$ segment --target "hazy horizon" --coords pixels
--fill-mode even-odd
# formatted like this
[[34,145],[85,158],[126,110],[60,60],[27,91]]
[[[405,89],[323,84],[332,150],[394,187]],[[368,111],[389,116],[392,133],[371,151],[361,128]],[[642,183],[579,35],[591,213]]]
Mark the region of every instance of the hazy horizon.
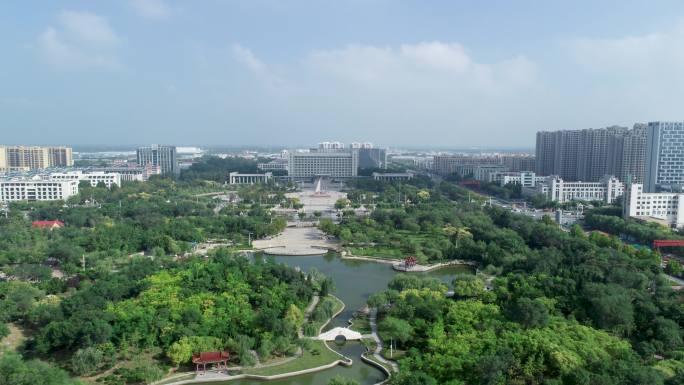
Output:
[[321,140],[370,141],[382,146],[424,148],[533,148],[536,130],[595,128],[660,120],[683,120],[679,91],[684,82],[684,57],[679,49],[684,42],[684,3],[671,0],[626,3],[620,1],[556,3],[540,1],[464,3],[378,0],[329,2],[252,0],[191,2],[167,0],[91,1],[42,1],[39,7],[27,2],[0,2],[0,43],[3,48],[3,64],[0,73],[0,144],[125,145],[151,143],[294,147],[311,145]]

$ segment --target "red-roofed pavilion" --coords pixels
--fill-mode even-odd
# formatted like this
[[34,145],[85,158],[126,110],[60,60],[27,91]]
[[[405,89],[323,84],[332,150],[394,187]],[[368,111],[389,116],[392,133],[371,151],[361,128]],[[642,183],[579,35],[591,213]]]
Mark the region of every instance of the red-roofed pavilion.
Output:
[[46,221],[33,221],[32,223],[32,227],[37,228],[44,228],[51,229],[64,227],[64,223],[62,221],[56,220],[48,220]]
[[200,371],[200,365],[202,366],[202,370],[206,372],[206,364],[218,364],[218,369],[227,369],[228,360],[230,359],[230,354],[226,351],[215,351],[213,352],[203,352],[197,353],[192,355],[192,361],[196,366],[196,371]]

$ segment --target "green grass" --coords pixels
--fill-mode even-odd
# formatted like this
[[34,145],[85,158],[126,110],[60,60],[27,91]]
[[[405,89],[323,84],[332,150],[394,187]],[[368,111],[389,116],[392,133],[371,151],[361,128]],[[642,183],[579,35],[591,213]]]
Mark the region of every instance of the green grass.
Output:
[[[327,298],[333,301],[335,305],[333,309],[333,313],[331,314],[335,314],[340,311],[344,307],[344,303],[336,297],[332,296],[329,295]],[[314,325],[316,331],[318,331],[322,326],[328,322],[329,322],[329,318],[328,320],[324,320],[316,322],[317,321],[310,321],[310,323]],[[319,306],[321,302],[322,304],[322,299],[319,303]]]
[[397,349],[393,349],[392,356],[390,356],[390,350],[387,346],[381,351],[381,355],[386,359],[391,360],[395,360],[395,361],[405,357],[406,355],[406,351]]
[[248,369],[243,372],[249,374],[267,376],[299,371],[327,365],[343,358],[340,355],[328,349],[325,345],[323,341],[311,340],[310,349],[305,349],[301,357],[297,358],[292,361],[279,365],[269,367]]
[[353,330],[361,333],[362,334],[369,334],[371,333],[371,329],[369,321],[367,316],[360,314],[359,316],[353,319],[353,322],[351,328]]
[[375,340],[371,338],[363,338],[361,341],[362,344],[368,349],[371,354],[375,351],[375,349],[377,346],[377,344]]

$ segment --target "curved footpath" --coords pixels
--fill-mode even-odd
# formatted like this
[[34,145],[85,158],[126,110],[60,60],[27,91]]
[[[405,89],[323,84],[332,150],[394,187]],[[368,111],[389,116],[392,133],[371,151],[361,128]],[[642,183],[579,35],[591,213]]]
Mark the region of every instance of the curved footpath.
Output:
[[399,368],[396,362],[388,360],[382,357],[381,353],[383,349],[383,344],[377,332],[377,308],[373,308],[369,316],[369,321],[371,328],[371,334],[376,343],[376,348],[373,353],[373,357],[380,362],[386,365],[390,365],[394,372],[398,372]]

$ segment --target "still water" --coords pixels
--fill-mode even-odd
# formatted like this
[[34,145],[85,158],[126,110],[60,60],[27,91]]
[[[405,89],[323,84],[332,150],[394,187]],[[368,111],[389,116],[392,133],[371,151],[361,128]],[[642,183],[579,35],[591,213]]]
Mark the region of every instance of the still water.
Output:
[[[367,261],[345,260],[335,255],[324,256],[278,256],[265,258],[273,258],[276,262],[299,268],[306,273],[314,268],[333,279],[336,289],[334,294],[345,303],[344,311],[332,321],[329,327],[346,326],[353,313],[364,306],[369,296],[375,293],[386,289],[389,282],[396,274],[406,274],[394,271],[391,265]],[[362,361],[360,357],[365,350],[359,342],[348,342],[341,346],[330,344],[330,346],[346,356],[352,358],[354,362],[351,367],[338,366],[334,368],[315,373],[279,380],[266,381],[254,380],[238,380],[219,383],[215,382],[206,384],[254,385],[326,385],[330,379],[338,375],[347,378],[356,380],[360,385],[370,385],[382,381],[385,377],[384,373]],[[472,268],[468,266],[450,266],[435,271],[422,274],[440,279],[450,285],[455,275],[461,273],[472,273]]]

